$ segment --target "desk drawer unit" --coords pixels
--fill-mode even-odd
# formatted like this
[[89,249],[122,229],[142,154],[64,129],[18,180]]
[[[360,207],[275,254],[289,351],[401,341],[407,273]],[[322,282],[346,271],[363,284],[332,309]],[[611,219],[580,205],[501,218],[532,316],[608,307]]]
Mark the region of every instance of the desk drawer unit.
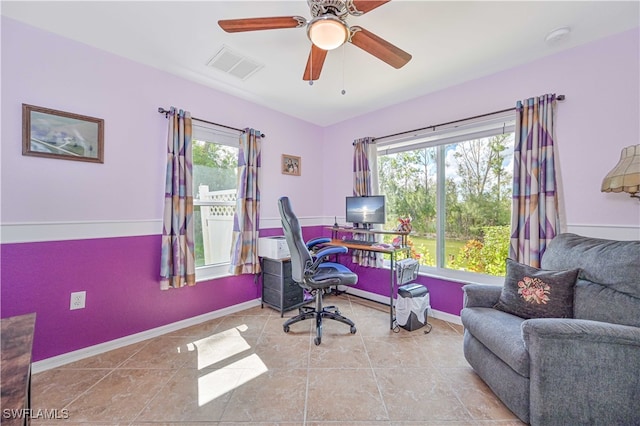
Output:
[[262,258],[262,306],[267,305],[275,309],[279,310],[282,317],[284,312],[302,306],[305,302],[302,288],[291,278],[291,263],[289,259],[278,259]]

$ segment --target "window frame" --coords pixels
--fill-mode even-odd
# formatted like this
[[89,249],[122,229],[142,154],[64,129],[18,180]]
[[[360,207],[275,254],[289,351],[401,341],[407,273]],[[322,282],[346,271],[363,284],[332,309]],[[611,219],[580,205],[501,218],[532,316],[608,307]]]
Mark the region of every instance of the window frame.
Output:
[[[218,126],[204,121],[193,119],[192,124],[192,143],[199,141],[220,145],[228,146],[239,150],[239,138],[242,133],[241,131],[234,131],[222,126]],[[207,281],[225,277],[232,276],[229,270],[230,261],[220,263],[198,266],[196,268],[196,282]],[[197,205],[194,197],[194,208],[209,205],[217,205],[219,202],[208,202],[198,201]],[[197,187],[194,181],[194,189]],[[237,181],[236,183],[236,192],[237,190]]]
[[[390,154],[415,150],[425,148],[436,148],[436,229],[436,251],[435,256],[436,266],[420,265],[419,274],[460,283],[503,284],[504,276],[495,276],[476,272],[459,270],[445,267],[446,263],[445,243],[446,231],[446,212],[445,203],[446,191],[443,190],[446,183],[445,175],[446,145],[477,139],[486,138],[507,133],[515,133],[516,129],[515,123],[516,119],[514,111],[510,110],[487,115],[477,118],[457,121],[446,125],[430,127],[421,133],[408,136],[400,135],[387,138],[382,138],[376,141],[378,157]],[[385,266],[390,268],[390,262],[385,260]]]

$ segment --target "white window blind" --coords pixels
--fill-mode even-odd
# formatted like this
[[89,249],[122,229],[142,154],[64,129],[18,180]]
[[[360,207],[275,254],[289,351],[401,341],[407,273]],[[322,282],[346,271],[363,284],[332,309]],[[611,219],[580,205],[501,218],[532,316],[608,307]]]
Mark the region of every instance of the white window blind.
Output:
[[487,137],[505,133],[513,132],[515,129],[515,111],[509,111],[481,118],[462,121],[448,125],[438,126],[407,135],[401,135],[394,137],[384,138],[376,141],[378,153],[384,155],[403,151],[454,143]]
[[239,135],[242,133],[200,121],[196,119],[193,119],[192,126],[192,138],[195,140],[207,141],[228,146],[237,147],[239,143]]

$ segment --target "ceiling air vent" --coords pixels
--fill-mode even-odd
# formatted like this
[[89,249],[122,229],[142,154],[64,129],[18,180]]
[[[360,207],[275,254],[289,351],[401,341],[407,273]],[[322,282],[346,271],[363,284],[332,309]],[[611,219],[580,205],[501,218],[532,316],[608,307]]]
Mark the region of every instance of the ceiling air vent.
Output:
[[210,59],[207,65],[213,68],[233,76],[242,80],[245,80],[263,67],[263,65],[249,59],[242,55],[232,51],[224,45],[214,57]]

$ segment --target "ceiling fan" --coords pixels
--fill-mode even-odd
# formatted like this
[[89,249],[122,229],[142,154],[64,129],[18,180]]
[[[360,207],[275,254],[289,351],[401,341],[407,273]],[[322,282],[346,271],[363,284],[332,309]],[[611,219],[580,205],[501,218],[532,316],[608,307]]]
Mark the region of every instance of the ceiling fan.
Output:
[[311,49],[302,80],[311,81],[318,80],[328,51],[349,42],[397,69],[403,67],[413,57],[408,53],[363,28],[359,26],[349,27],[346,21],[347,15],[360,16],[390,1],[391,0],[307,0],[312,18],[309,22],[303,17],[295,16],[232,19],[218,21],[219,26],[228,33],[306,27],[308,37],[312,43]]

